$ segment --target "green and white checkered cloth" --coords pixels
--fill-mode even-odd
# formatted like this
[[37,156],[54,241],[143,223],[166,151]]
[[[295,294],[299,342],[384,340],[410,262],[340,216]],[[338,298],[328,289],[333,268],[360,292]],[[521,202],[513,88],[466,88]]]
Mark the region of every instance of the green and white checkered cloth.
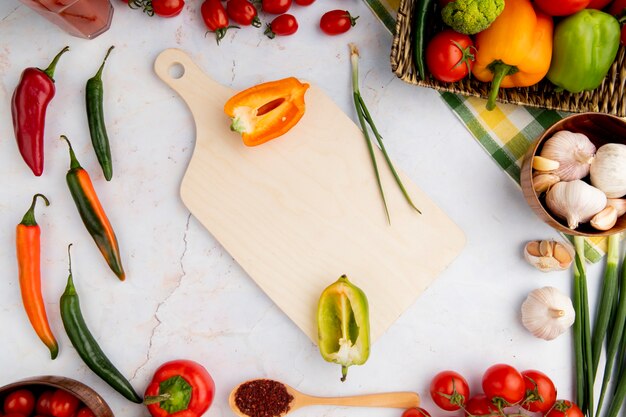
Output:
[[[442,92],[441,97],[479,143],[499,166],[519,185],[521,167],[524,155],[534,141],[540,134],[554,123],[567,115],[565,112],[498,103],[496,108],[488,112],[485,107],[485,100],[473,97],[467,97],[447,92]],[[374,13],[391,33],[395,32],[395,16],[399,6],[399,0],[364,0]],[[585,250],[588,261],[597,263],[604,255],[606,250],[607,238],[586,238]]]

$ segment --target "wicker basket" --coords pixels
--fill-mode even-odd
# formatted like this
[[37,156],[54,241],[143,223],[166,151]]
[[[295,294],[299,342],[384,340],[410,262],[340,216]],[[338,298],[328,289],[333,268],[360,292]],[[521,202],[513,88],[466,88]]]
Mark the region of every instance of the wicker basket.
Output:
[[[544,80],[533,86],[526,88],[516,88],[500,89],[497,101],[572,112],[600,112],[613,114],[622,117],[626,116],[626,104],[623,97],[626,80],[626,54],[624,46],[620,46],[616,59],[603,83],[596,90],[575,94],[564,92],[556,93],[552,84],[548,81]],[[418,79],[414,61],[413,22],[413,14],[414,6],[418,0],[401,0],[397,17],[396,31],[393,41],[391,57],[391,66],[394,73],[400,78],[408,83],[464,95],[487,98],[490,84],[467,78],[455,83],[443,83],[436,80],[428,74],[425,80]]]

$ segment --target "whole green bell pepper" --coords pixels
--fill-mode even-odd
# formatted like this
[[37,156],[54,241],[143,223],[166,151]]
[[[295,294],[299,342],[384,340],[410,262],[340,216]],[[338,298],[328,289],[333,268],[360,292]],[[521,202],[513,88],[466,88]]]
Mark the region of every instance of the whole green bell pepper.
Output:
[[597,88],[602,82],[615,59],[618,50],[620,37],[620,25],[616,18],[606,13],[592,9],[585,9],[575,14],[567,17],[557,24],[554,33],[553,51],[551,65],[546,77],[560,89],[574,93]]
[[318,344],[321,355],[327,361],[342,365],[342,376],[341,381],[345,381],[347,374],[348,367],[352,365],[362,365],[368,360],[370,348],[369,313],[368,301],[364,292],[350,282],[346,276],[342,275],[339,279],[324,290],[320,297],[317,314],[318,330]]

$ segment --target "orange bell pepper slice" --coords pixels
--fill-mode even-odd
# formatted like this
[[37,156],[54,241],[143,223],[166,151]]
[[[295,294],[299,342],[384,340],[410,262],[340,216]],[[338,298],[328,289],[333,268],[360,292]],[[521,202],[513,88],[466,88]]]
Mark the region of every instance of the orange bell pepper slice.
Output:
[[526,87],[536,84],[546,75],[550,66],[552,51],[553,22],[551,17],[535,10],[530,0],[507,0],[503,11],[487,29],[477,34],[475,39],[476,59],[472,72],[476,79],[485,82],[492,82],[487,105],[487,110],[492,110],[495,106],[495,101],[499,88]]
[[232,97],[225,103],[224,110],[227,115],[232,118],[231,130],[241,133],[244,144],[248,146],[256,146],[282,135],[295,126],[305,113],[304,95],[309,87],[308,83],[303,83],[293,77],[264,83],[252,87],[238,93]]

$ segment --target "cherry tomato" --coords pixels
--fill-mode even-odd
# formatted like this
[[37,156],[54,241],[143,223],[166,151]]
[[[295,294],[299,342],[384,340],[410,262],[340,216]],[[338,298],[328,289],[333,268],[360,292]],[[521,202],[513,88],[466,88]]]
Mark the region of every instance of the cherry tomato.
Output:
[[298,24],[296,19],[293,15],[289,14],[284,14],[275,18],[271,23],[267,25],[267,28],[264,33],[272,40],[276,35],[281,36],[288,36],[294,34],[298,29]]
[[566,400],[558,400],[553,407],[544,417],[584,417],[583,413],[578,406],[570,401]]
[[302,6],[307,6],[312,4],[315,0],[294,0],[295,3]]
[[229,26],[229,20],[225,9],[220,0],[205,0],[201,7],[201,15],[206,26],[210,31],[215,33],[217,44],[221,41],[229,28],[238,28],[235,26]]
[[152,0],[152,5],[154,13],[159,16],[164,17],[173,17],[178,15],[182,10],[185,4],[185,0]]
[[545,413],[553,406],[556,401],[556,396],[557,394],[555,385],[546,374],[536,370],[528,370],[521,373],[524,379],[526,392],[522,407],[529,411]]
[[525,384],[523,376],[514,368],[505,364],[496,364],[487,369],[483,376],[482,383],[482,387],[484,392],[491,402],[502,402],[503,406],[515,404],[524,399],[525,391]]
[[53,391],[48,390],[41,393],[37,399],[36,406],[35,410],[37,414],[50,415],[50,410],[51,400],[53,395]]
[[609,13],[619,18],[625,15],[626,13],[626,0],[614,0],[611,4],[608,10]]
[[425,409],[417,407],[418,408],[410,408],[404,411],[401,417],[431,417],[430,415]]
[[471,416],[494,416],[498,414],[498,410],[496,406],[491,402],[489,400],[485,394],[478,394],[468,399],[465,405],[465,411],[466,415]]
[[27,415],[19,413],[15,413],[11,412],[12,413],[5,414],[4,417],[27,417]]
[[573,14],[587,7],[591,0],[535,0],[535,5],[545,13],[551,16],[564,16]]
[[292,4],[292,0],[262,0],[262,10],[267,13],[273,14],[277,14],[279,15],[287,12]]
[[449,411],[459,410],[464,405],[470,394],[468,384],[464,377],[458,373],[453,371],[447,370],[439,373],[432,379],[430,386],[430,394],[435,404],[444,410]]
[[359,17],[352,17],[348,10],[333,10],[325,13],[320,20],[320,27],[323,32],[329,35],[338,35],[347,32],[352,27],[356,25],[356,21]]
[[427,67],[432,76],[438,80],[445,82],[453,82],[458,81],[466,77],[471,71],[474,64],[473,43],[469,36],[458,33],[450,28],[436,34],[427,45],[425,54]]
[[588,4],[587,8],[597,9],[600,10],[606,7],[611,1],[612,0],[590,0],[592,1]]
[[32,392],[28,390],[24,389],[19,389],[14,391],[7,395],[4,401],[3,409],[5,414],[15,413],[27,415],[30,415],[33,411],[35,407],[35,398]]
[[261,27],[261,22],[255,7],[249,0],[227,0],[226,10],[229,18],[239,24],[246,26],[251,25],[255,27]]
[[95,415],[89,408],[85,407],[82,407],[78,412],[75,417],[95,417]]
[[81,402],[74,396],[68,392],[61,389],[54,390],[54,392],[51,400],[50,409],[52,416],[57,417],[73,417]]

